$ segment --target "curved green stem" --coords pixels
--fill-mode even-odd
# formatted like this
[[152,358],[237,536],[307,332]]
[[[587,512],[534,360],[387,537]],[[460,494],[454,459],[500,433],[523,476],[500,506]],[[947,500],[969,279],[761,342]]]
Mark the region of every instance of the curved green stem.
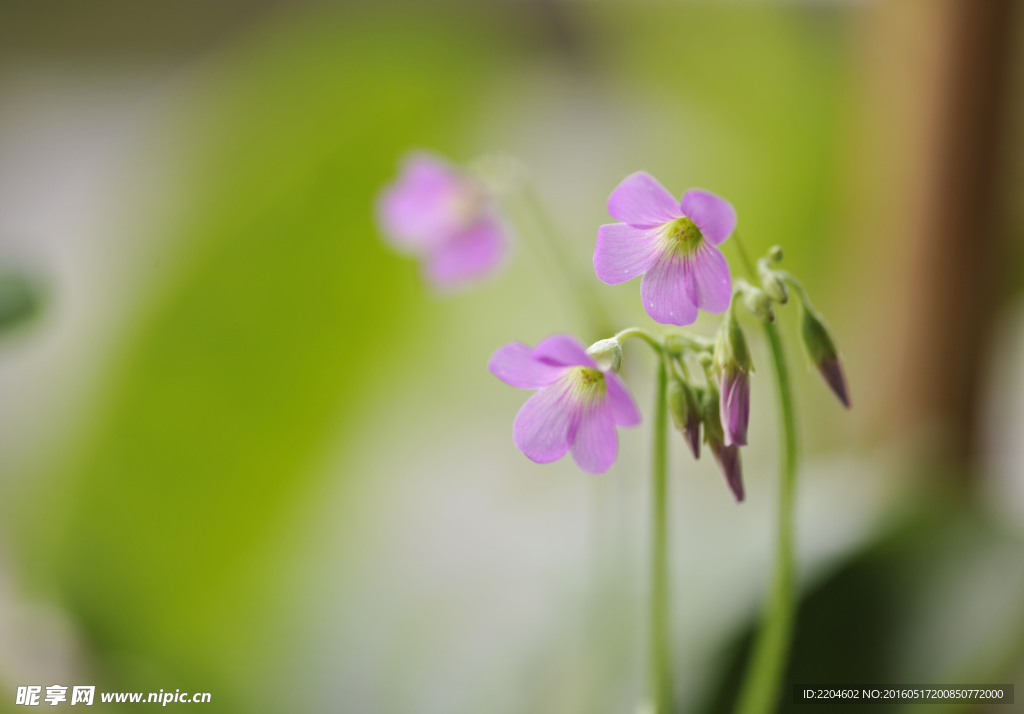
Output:
[[768,714],[776,709],[787,664],[795,613],[795,575],[793,527],[797,461],[797,451],[794,408],[788,370],[778,327],[766,322],[764,326],[770,344],[775,370],[780,416],[781,456],[781,474],[775,568],[769,598],[755,643],[736,711],[739,714]]
[[660,357],[663,351],[663,346],[662,341],[642,328],[634,328],[625,329],[614,335],[613,339],[617,340],[620,344],[632,337],[637,337],[645,341],[655,352]]
[[668,429],[667,388],[667,365],[664,357],[659,357],[656,384],[654,427],[652,446],[652,545],[650,623],[650,688],[656,714],[671,714],[673,705],[672,667],[671,662],[671,632],[669,610],[668,528],[667,519],[667,451]]
[[[777,393],[780,433],[780,484],[776,559],[769,597],[740,692],[736,714],[769,714],[776,709],[787,664],[795,613],[795,572],[793,527],[797,464],[797,450],[794,406],[788,368],[778,327],[772,323],[763,323],[771,350]],[[734,235],[734,242],[749,273],[754,277],[754,268],[738,235]]]

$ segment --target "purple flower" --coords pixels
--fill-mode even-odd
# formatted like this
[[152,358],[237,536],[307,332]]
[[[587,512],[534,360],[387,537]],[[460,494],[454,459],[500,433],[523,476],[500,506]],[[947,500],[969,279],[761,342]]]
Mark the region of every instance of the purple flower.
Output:
[[507,238],[489,194],[481,183],[465,172],[440,158],[418,151],[404,158],[400,177],[382,191],[377,204],[378,220],[383,233],[395,249],[422,257],[425,279],[436,288],[451,288],[465,284],[492,272],[498,268],[507,252]]
[[520,409],[513,426],[513,442],[528,458],[541,464],[556,461],[570,451],[577,465],[587,473],[598,474],[609,470],[617,455],[617,427],[636,426],[640,421],[640,415],[630,394],[617,375],[611,371],[602,371],[576,339],[568,335],[553,335],[532,348],[516,341],[497,350],[487,366],[497,378],[515,387],[538,390]]
[[731,295],[731,279],[727,262],[716,246],[724,242],[736,228],[737,216],[731,204],[717,195],[701,190],[689,190],[678,203],[657,180],[645,172],[637,172],[623,180],[609,197],[608,212],[622,223],[604,225],[599,228],[594,258],[595,273],[607,284],[619,284],[642,274],[641,297],[646,312],[658,323],[685,326],[695,322],[699,309],[718,314],[728,307]]

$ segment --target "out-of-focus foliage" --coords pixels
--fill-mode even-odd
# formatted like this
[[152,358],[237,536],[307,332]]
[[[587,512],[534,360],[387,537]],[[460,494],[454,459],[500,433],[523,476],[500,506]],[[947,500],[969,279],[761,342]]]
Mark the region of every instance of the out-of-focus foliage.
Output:
[[42,306],[42,295],[40,286],[34,281],[21,272],[0,272],[0,335],[5,332],[28,321],[37,316]]
[[410,265],[390,256],[377,239],[371,218],[374,193],[394,170],[396,157],[409,146],[452,147],[490,54],[470,17],[448,26],[435,14],[411,11],[393,15],[334,12],[276,26],[228,54],[186,91],[188,131],[196,154],[190,205],[171,229],[173,239],[190,246],[180,276],[163,289],[130,338],[85,447],[63,464],[24,521],[31,524],[23,555],[42,580],[53,584],[103,659],[107,687],[166,686],[168,675],[185,686],[218,692],[218,710],[253,711],[240,701],[230,677],[266,652],[268,578],[263,555],[295,495],[308,487],[317,456],[334,431],[356,421],[390,371],[409,368],[398,355],[425,332],[422,291]]

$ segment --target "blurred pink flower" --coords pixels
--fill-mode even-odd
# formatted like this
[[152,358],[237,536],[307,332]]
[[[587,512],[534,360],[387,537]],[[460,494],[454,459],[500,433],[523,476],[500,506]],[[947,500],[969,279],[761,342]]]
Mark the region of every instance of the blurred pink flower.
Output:
[[538,390],[520,409],[513,426],[513,442],[528,458],[541,464],[556,461],[570,451],[577,465],[587,473],[600,474],[608,470],[617,456],[617,427],[630,427],[640,423],[641,417],[629,392],[614,371],[602,371],[576,339],[568,335],[555,335],[544,340],[533,349],[518,341],[496,350],[487,367],[498,378],[515,387]]
[[423,152],[416,152],[403,159],[400,177],[381,192],[377,207],[378,222],[384,235],[396,250],[418,256],[423,262],[423,272],[427,281],[438,289],[458,287],[491,273],[499,268],[508,248],[507,236],[488,191],[479,181],[463,170],[436,156]]
[[599,228],[593,261],[597,276],[607,284],[619,284],[642,274],[641,297],[646,312],[659,323],[683,326],[695,322],[699,309],[718,314],[728,307],[731,295],[731,280],[728,263],[716,246],[724,242],[736,228],[737,216],[731,204],[717,195],[701,190],[689,190],[679,202],[655,179],[645,172],[637,172],[624,179],[611,195],[608,204],[608,212],[622,223],[604,225]]

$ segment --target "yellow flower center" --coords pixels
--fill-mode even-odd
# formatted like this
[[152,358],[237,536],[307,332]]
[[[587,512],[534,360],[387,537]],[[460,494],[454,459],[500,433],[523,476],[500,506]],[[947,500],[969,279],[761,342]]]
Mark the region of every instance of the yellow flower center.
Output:
[[590,402],[599,400],[604,397],[606,390],[605,376],[601,371],[592,368],[576,366],[570,369],[565,376],[569,389],[575,398],[581,401]]
[[686,255],[694,255],[705,240],[698,227],[690,218],[684,216],[665,223],[665,238],[672,248]]

